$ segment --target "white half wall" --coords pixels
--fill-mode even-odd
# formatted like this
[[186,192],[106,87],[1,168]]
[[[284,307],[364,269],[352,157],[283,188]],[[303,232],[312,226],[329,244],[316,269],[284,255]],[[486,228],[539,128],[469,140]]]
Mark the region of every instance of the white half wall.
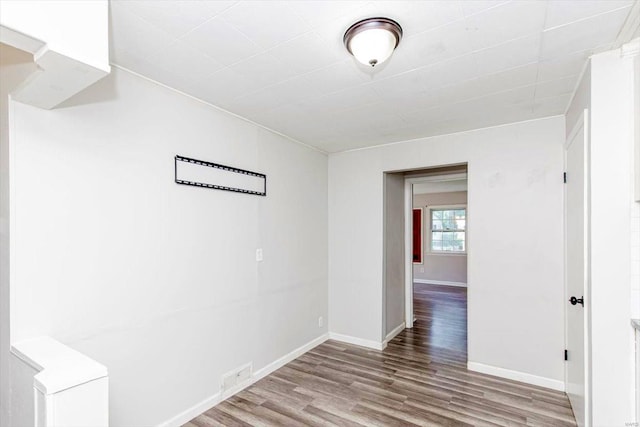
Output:
[[31,53],[39,71],[12,91],[12,99],[41,108],[51,109],[101,79],[110,72],[108,41],[109,10],[107,0],[76,1],[62,0],[5,0],[0,3],[0,42]]
[[330,332],[379,342],[383,315],[383,216],[384,172],[418,169],[442,165],[468,163],[469,238],[472,243],[468,256],[468,359],[472,362],[563,382],[564,321],[563,316],[563,187],[562,180],[564,129],[564,116],[549,118],[335,154],[329,155],[329,286]]
[[[328,327],[319,327],[318,316],[327,317],[327,156],[247,122],[125,71],[117,71],[49,112],[14,102],[12,124],[15,134],[12,140],[16,221],[11,223],[15,237],[12,291],[12,336],[13,342],[38,335],[49,335],[105,365],[110,373],[110,420],[112,426],[159,425],[219,394],[222,374],[251,361],[255,372],[326,333]],[[174,156],[179,154],[267,174],[267,198],[174,184]],[[263,249],[264,262],[255,262],[257,248]]]
[[47,43],[47,49],[109,73],[109,19],[108,0],[93,0],[89,1],[67,0],[1,0],[0,5],[0,26],[4,27],[1,34],[4,42],[14,45],[4,37],[12,38],[17,36],[4,32],[8,29]]

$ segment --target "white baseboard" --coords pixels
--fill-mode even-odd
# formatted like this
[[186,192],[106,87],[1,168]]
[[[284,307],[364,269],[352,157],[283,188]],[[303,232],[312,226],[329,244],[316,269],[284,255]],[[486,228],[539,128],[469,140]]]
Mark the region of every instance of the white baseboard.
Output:
[[482,373],[499,377],[548,388],[559,391],[565,391],[565,383],[561,381],[512,370],[497,367],[474,362],[467,362],[467,366],[468,370]]
[[329,339],[329,334],[325,333],[319,337],[296,349],[266,366],[263,368],[256,371],[253,375],[252,379],[254,382],[259,380],[285,365],[300,356]]
[[384,342],[384,343],[385,348],[387,344],[401,332],[404,330],[406,325],[405,322],[403,322],[395,328],[389,333],[386,336]]
[[185,424],[194,418],[221,402],[222,402],[221,393],[216,393],[216,394],[208,398],[186,410],[168,420],[158,424],[158,427],[177,427]]
[[221,402],[246,388],[261,379],[325,341],[329,338],[329,334],[326,333],[309,342],[253,373],[250,379],[223,392],[219,392],[207,398],[168,420],[159,424],[158,427],[179,427]]
[[386,346],[386,342],[379,342],[341,334],[330,332],[329,335],[329,339],[365,347],[377,350],[383,350]]
[[462,287],[467,287],[467,283],[462,282],[442,281],[437,280],[419,279],[412,280],[416,283],[426,284],[439,285],[451,286]]

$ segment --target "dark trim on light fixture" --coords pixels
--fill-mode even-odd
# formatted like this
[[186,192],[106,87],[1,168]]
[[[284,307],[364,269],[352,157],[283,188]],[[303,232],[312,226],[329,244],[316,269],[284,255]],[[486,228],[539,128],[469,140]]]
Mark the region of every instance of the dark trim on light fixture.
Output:
[[389,31],[395,38],[396,42],[394,48],[397,47],[403,35],[403,31],[400,25],[395,21],[391,19],[383,17],[375,17],[373,18],[369,18],[356,22],[347,29],[343,37],[343,42],[349,53],[353,55],[350,45],[350,43],[354,36],[364,31],[372,29],[383,29]]

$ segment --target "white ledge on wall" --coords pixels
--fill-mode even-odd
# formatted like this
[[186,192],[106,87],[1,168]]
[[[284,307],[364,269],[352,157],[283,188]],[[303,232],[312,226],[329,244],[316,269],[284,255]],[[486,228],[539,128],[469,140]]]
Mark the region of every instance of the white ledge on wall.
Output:
[[35,62],[39,69],[26,79],[11,95],[13,100],[44,109],[51,109],[90,86],[110,73],[110,65],[104,68],[98,68],[59,53],[50,49],[45,42],[35,39],[5,26],[0,26],[0,42],[33,54]]
[[108,426],[108,372],[106,367],[81,353],[49,337],[39,337],[15,343],[10,349],[13,355],[37,372],[33,377],[34,399],[34,426],[40,426]]

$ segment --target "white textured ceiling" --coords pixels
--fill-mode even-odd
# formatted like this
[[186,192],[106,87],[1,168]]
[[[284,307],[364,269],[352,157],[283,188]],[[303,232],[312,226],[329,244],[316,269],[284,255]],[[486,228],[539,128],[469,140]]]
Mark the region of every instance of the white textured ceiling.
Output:
[[[338,151],[542,117],[564,113],[588,55],[611,47],[631,10],[634,0],[410,1],[221,1],[111,0],[112,62],[327,152]],[[356,63],[341,44],[344,32],[353,22],[372,16],[385,16],[400,22],[405,36],[389,61],[372,71]]]

